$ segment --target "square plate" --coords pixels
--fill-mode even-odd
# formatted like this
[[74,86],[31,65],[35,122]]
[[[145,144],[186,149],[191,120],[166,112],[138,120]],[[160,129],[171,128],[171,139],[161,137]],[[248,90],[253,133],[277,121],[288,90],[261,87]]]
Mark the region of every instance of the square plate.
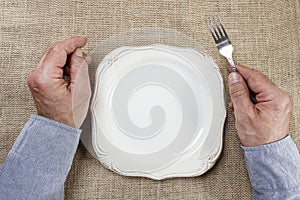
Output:
[[102,60],[97,69],[96,75],[94,96],[91,104],[92,122],[92,146],[96,156],[104,166],[117,173],[127,176],[141,176],[159,180],[172,177],[185,177],[201,175],[214,165],[222,150],[222,135],[226,112],[224,104],[224,95],[223,80],[218,68],[211,57],[204,53],[191,49],[181,48],[162,45],[152,45],[139,47],[121,47],[111,52]]

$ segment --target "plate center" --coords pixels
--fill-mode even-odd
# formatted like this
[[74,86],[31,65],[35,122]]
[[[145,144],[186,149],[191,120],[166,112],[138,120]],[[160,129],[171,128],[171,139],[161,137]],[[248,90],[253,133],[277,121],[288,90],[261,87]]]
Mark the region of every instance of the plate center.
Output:
[[[171,121],[175,124],[181,124],[181,108],[180,103],[178,99],[172,90],[165,85],[153,82],[149,82],[142,85],[136,88],[131,94],[128,103],[128,113],[131,120],[136,126],[144,129],[144,132],[125,131],[129,136],[134,137],[140,139],[148,139],[155,136],[160,133],[165,126],[167,122],[166,120]],[[173,115],[166,118],[166,114],[171,112],[175,113],[178,115]],[[172,119],[169,118],[172,117]]]

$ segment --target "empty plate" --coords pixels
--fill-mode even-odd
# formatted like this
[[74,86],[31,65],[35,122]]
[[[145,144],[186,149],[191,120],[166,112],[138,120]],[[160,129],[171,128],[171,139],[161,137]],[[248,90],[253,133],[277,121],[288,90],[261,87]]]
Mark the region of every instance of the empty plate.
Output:
[[121,47],[108,54],[99,65],[96,73],[94,97],[91,104],[92,122],[92,145],[96,156],[104,166],[120,174],[128,176],[140,176],[155,179],[160,179],[172,177],[184,177],[202,175],[214,165],[222,150],[222,132],[226,113],[224,103],[223,80],[218,68],[210,56],[192,49],[171,47],[163,45],[152,45],[139,47]]

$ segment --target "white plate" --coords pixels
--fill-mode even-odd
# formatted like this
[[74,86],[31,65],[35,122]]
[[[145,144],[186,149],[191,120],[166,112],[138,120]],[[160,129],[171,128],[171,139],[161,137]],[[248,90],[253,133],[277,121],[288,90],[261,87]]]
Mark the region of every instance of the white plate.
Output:
[[209,56],[191,49],[186,49],[160,45],[153,45],[141,47],[121,47],[108,54],[97,67],[94,96],[91,104],[92,120],[92,145],[97,157],[104,166],[120,174],[128,176],[141,176],[156,179],[160,179],[172,177],[184,177],[201,175],[211,168],[215,163],[221,152],[222,146],[222,132],[226,113],[224,105],[223,86],[223,81],[217,66]]

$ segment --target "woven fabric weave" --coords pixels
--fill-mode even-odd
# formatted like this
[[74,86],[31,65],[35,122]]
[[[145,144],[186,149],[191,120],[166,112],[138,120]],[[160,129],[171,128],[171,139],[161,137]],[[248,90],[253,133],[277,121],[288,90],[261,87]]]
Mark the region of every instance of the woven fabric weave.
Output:
[[[211,15],[219,14],[234,46],[234,60],[238,63],[252,67],[262,71],[293,98],[294,102],[293,116],[291,121],[290,132],[299,149],[300,145],[300,62],[300,0],[288,0],[284,1],[276,0],[224,0],[204,1],[181,0],[104,0],[100,1],[90,0],[50,0],[46,1],[32,0],[0,0],[0,135],[0,164],[4,160],[19,133],[31,114],[36,112],[32,98],[26,84],[27,76],[35,67],[44,51],[55,42],[76,35],[87,35],[89,39],[88,45],[84,49],[85,53],[93,50],[97,44],[113,35],[135,28],[146,27],[157,27],[174,29],[194,39],[213,57],[220,68],[223,75],[226,93],[226,103],[230,102],[227,82],[226,61],[218,53],[207,27],[208,20]],[[191,178],[177,178],[158,181],[142,178],[123,177],[103,168],[98,161],[91,156],[82,144],[79,145],[71,170],[65,185],[65,199],[143,199],[147,200],[168,199],[251,199],[251,189],[241,150],[234,126],[234,117],[232,111],[228,108],[227,120],[224,131],[224,148],[220,159],[216,165],[203,176]]]

